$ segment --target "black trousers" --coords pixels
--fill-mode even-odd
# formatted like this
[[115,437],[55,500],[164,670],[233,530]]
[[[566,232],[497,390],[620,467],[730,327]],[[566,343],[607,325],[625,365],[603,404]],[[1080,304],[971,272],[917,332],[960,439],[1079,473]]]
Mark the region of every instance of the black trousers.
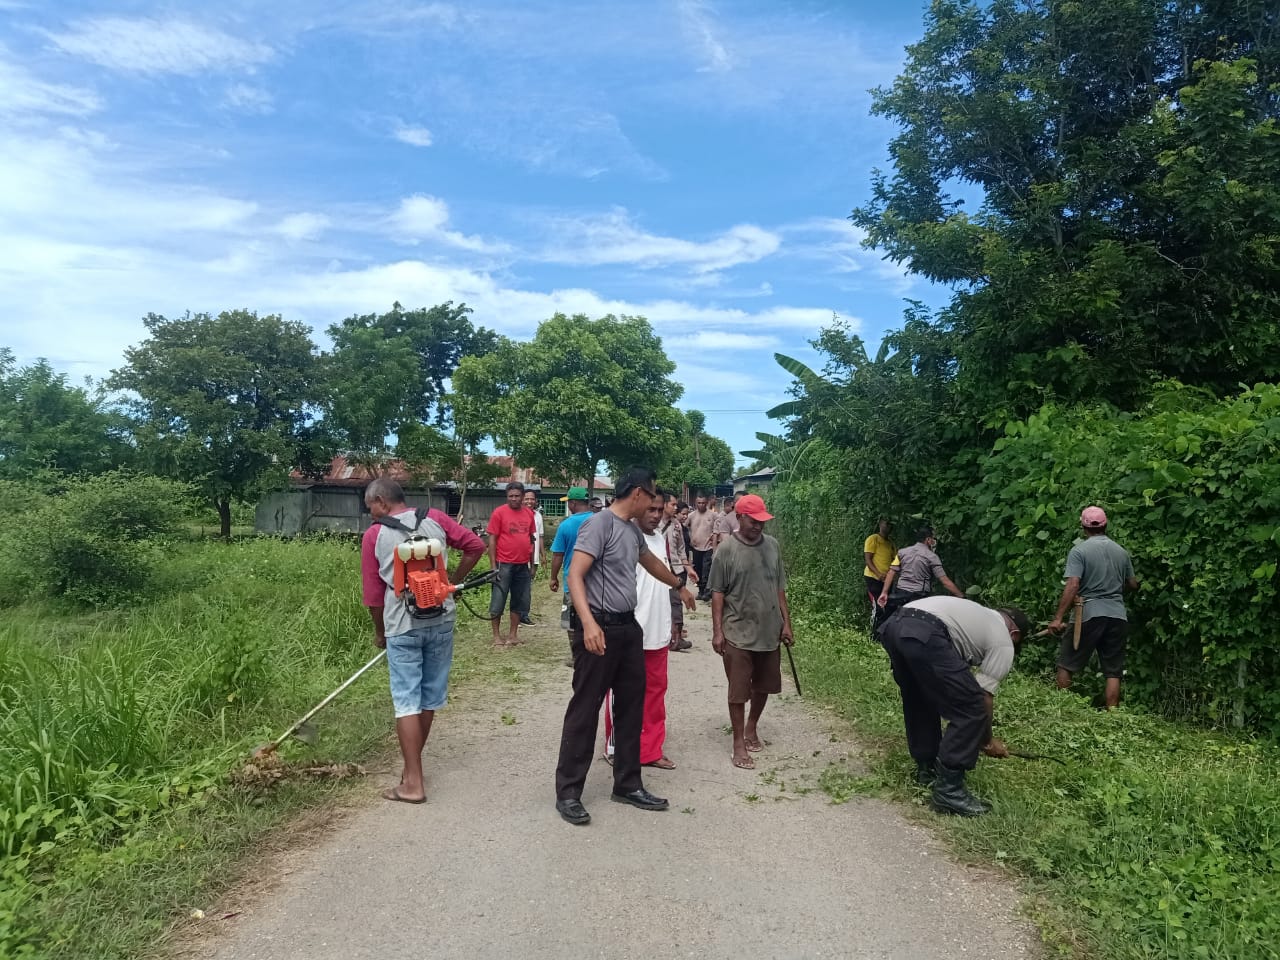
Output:
[[[953,769],[972,770],[976,764],[981,749],[990,738],[990,723],[984,693],[971,672],[969,665],[957,652],[941,620],[922,612],[904,609],[897,612],[881,627],[878,636],[889,656],[895,681],[900,688],[909,753],[917,762],[928,763],[934,761]],[[948,721],[945,733],[940,729],[943,717]]]
[[614,792],[623,793],[641,788],[640,740],[646,684],[642,629],[634,619],[625,625],[603,627],[606,649],[601,657],[585,649],[582,629],[575,616],[571,640],[571,650],[574,662],[573,693],[565,714],[556,777],[556,799],[580,799],[593,756],[600,712],[606,692],[613,689],[614,768]]
[[701,550],[693,549],[692,554],[693,564],[699,579],[699,595],[705,595],[707,591],[712,554],[711,550]]

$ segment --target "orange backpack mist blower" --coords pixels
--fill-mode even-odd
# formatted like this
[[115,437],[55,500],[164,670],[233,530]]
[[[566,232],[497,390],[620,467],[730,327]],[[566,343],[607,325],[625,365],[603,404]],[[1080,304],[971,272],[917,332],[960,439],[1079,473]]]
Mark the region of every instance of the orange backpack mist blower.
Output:
[[446,602],[454,593],[492,583],[496,575],[489,573],[473,578],[461,584],[454,584],[449,581],[446,563],[446,543],[438,538],[424,536],[417,531],[426,515],[426,509],[419,508],[415,511],[416,525],[412,528],[393,517],[382,517],[376,522],[408,534],[408,538],[396,546],[393,564],[393,587],[396,596],[404,602],[411,617],[418,620],[435,618],[443,614]]

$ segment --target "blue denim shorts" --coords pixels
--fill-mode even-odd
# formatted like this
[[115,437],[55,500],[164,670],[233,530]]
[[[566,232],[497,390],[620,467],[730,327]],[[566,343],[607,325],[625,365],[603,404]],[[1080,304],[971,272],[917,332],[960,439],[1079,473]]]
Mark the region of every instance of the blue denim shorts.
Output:
[[400,718],[443,707],[447,699],[447,685],[452,660],[454,623],[449,623],[420,627],[403,634],[388,636],[386,649],[392,699],[396,717]]

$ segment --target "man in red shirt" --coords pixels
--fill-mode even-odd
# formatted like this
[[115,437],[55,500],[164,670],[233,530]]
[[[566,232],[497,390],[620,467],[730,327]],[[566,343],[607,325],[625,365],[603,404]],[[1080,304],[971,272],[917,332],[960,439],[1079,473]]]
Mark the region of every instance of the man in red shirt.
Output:
[[[534,513],[523,506],[524,485],[517,481],[506,485],[506,503],[494,510],[488,525],[488,555],[491,569],[498,572],[498,580],[492,585],[489,614],[492,619],[493,642],[495,647],[519,645],[518,630],[522,618],[529,614],[531,602],[531,564],[536,519]],[[500,630],[500,619],[509,594],[510,598],[510,635],[504,638]]]

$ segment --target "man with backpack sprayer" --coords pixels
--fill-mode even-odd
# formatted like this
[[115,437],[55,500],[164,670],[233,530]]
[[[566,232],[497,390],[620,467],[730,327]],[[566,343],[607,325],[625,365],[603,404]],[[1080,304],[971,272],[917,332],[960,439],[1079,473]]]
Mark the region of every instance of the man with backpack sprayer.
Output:
[[402,488],[393,480],[378,477],[366,489],[365,502],[374,521],[362,539],[361,563],[364,603],[369,609],[375,628],[374,646],[386,649],[397,734],[404,762],[400,784],[382,792],[383,799],[416,804],[426,802],[421,759],[436,711],[446,703],[447,683],[451,665],[456,608],[452,597],[430,582],[432,570],[419,575],[426,590],[447,594],[422,612],[414,605],[415,595],[405,582],[406,554],[424,564],[435,562],[442,577],[444,545],[463,551],[451,582],[460,583],[486,550],[480,538],[438,511],[416,511],[406,505]]

